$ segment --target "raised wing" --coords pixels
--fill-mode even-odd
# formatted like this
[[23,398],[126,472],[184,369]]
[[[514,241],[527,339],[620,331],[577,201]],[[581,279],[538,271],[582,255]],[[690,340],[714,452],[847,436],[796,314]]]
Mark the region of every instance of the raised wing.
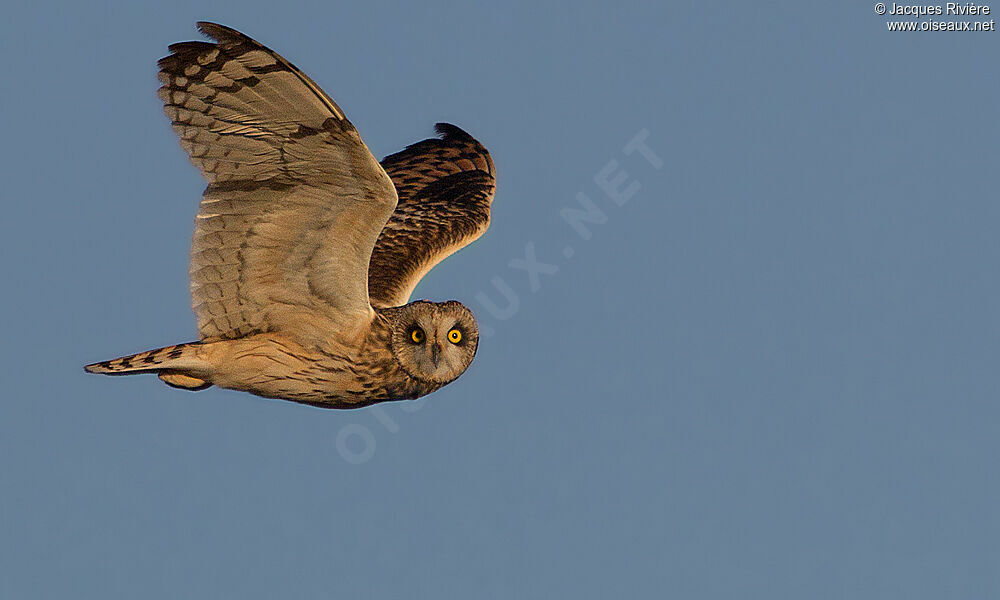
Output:
[[372,305],[380,307],[405,305],[420,279],[443,259],[480,237],[489,226],[490,208],[496,188],[494,164],[487,150],[474,138],[454,125],[439,123],[435,127],[440,137],[421,141],[383,159],[382,166],[392,179],[398,195],[397,207],[376,242],[369,268],[369,292]]
[[187,42],[170,45],[171,54],[160,60],[161,98],[182,146],[210,184],[204,192],[194,234],[190,266],[192,301],[202,339],[234,338],[260,331],[279,330],[306,334],[316,329],[318,317],[346,326],[372,317],[367,288],[367,270],[374,242],[397,203],[393,184],[341,110],[313,81],[276,53],[235,30],[213,23],[198,23],[199,29],[217,43]]

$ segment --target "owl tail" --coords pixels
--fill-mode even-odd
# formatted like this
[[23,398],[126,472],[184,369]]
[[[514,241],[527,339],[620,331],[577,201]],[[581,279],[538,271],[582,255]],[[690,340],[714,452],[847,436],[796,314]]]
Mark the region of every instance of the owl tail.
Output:
[[148,373],[156,373],[161,380],[171,386],[191,390],[200,390],[211,386],[211,383],[196,376],[197,371],[204,369],[204,364],[197,356],[195,350],[199,343],[195,342],[165,347],[88,365],[83,368],[90,373],[113,375],[126,375]]

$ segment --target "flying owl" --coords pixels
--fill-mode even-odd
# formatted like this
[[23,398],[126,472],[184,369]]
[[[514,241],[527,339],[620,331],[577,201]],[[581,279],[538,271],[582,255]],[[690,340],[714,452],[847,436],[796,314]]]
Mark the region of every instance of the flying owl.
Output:
[[378,163],[337,104],[292,63],[256,41],[226,26],[202,22],[197,28],[216,43],[192,41],[170,45],[171,54],[159,61],[160,98],[184,149],[208,182],[196,220],[190,267],[192,303],[198,320],[199,340],[88,365],[87,372],[115,375],[155,373],[168,385],[193,391],[216,386],[328,408],[353,408],[390,400],[411,399],[427,395],[458,378],[472,362],[478,346],[478,326],[470,310],[458,302],[408,301],[416,285],[437,263],[482,235],[488,226],[496,182],[493,162],[485,147],[460,128],[442,122],[435,127],[439,137],[418,142]]

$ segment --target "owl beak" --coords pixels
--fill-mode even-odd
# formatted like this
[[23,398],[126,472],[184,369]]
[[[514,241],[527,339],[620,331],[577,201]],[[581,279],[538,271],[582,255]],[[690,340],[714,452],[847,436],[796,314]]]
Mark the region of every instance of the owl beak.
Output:
[[436,367],[438,366],[441,352],[442,348],[440,343],[435,343],[431,349],[431,354],[432,354],[431,358],[434,365]]

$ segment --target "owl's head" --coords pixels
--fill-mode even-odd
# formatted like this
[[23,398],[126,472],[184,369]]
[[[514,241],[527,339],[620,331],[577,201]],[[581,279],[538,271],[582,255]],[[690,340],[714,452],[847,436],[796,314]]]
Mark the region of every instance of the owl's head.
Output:
[[393,319],[391,345],[393,354],[410,377],[421,381],[444,384],[452,381],[462,374],[472,362],[477,349],[479,338],[478,326],[470,310],[457,301],[439,302],[417,301],[393,310]]

